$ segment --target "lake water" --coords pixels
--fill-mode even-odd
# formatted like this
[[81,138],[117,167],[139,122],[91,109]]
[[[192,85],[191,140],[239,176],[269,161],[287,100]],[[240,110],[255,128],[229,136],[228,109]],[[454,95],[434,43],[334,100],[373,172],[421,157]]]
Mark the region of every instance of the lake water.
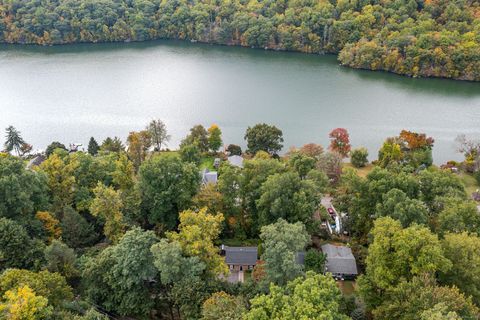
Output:
[[88,143],[90,136],[94,136],[99,142],[108,136],[118,136],[125,139],[129,131],[140,130],[153,118],[163,119],[172,137],[169,147],[175,147],[193,125],[200,123],[206,126],[216,122],[223,131],[224,142],[244,145],[243,136],[247,126],[262,122],[274,124],[283,130],[286,148],[312,142],[328,145],[328,131],[336,127],[344,127],[349,130],[353,146],[367,146],[373,159],[384,138],[397,134],[403,129],[425,132],[435,138],[434,157],[436,164],[451,159],[462,159],[455,151],[454,139],[459,134],[480,138],[480,84],[437,79],[413,79],[385,73],[354,70],[338,66],[335,56],[321,56],[205,45],[171,41],[157,41],[146,43],[114,44],[88,44],[52,47],[0,46],[0,129],[12,124],[21,131],[25,139],[40,149],[55,139],[64,143]]

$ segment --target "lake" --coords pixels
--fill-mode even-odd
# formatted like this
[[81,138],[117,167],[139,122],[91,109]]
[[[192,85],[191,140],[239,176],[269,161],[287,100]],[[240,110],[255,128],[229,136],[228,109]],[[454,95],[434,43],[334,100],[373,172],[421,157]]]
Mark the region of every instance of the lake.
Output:
[[343,127],[349,130],[353,147],[365,146],[369,149],[372,160],[385,137],[396,135],[403,129],[424,132],[435,138],[434,159],[436,163],[462,158],[455,150],[454,138],[461,133],[473,138],[480,138],[480,83],[459,82],[439,79],[415,79],[379,72],[353,70],[339,66],[334,56],[322,56],[206,45],[175,41],[157,41],[145,43],[86,44],[51,47],[0,46],[0,129],[12,124],[21,131],[25,139],[39,149],[56,140],[68,144],[72,142],[87,144],[91,135],[101,142],[106,136],[118,136],[125,139],[129,131],[140,130],[154,117],[164,120],[172,137],[169,147],[174,148],[193,125],[200,123],[206,126],[217,123],[223,131],[224,142],[245,145],[243,138],[246,128],[260,122],[274,124],[283,130],[285,141],[285,152],[291,146],[299,146],[311,142],[328,145],[328,134],[333,128]]

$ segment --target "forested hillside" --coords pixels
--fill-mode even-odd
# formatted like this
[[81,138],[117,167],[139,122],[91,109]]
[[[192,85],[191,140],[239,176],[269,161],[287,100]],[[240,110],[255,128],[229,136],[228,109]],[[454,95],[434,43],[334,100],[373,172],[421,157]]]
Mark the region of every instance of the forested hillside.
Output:
[[118,0],[0,0],[0,41],[8,43],[37,44],[58,44],[80,42],[139,41],[162,38],[196,40],[202,42],[317,53],[339,53],[339,61],[346,66],[376,70],[385,70],[411,76],[441,77],[480,81],[480,6],[478,1],[470,0],[451,1],[447,0],[288,0]]

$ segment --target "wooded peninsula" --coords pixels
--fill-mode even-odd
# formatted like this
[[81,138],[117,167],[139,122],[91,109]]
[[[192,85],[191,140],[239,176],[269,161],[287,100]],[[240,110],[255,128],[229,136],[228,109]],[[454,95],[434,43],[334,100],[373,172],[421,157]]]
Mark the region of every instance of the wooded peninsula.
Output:
[[337,54],[341,64],[349,67],[376,70],[382,70],[414,77],[440,77],[476,81],[480,81],[480,5],[478,1],[464,0],[453,1],[445,0],[329,0],[270,0],[266,1],[252,0],[118,0],[58,0],[40,1],[13,0],[0,2],[0,42],[16,44],[32,44],[45,45],[90,42],[143,41],[157,39],[178,39],[217,44],[232,45],[320,54],[330,53]]

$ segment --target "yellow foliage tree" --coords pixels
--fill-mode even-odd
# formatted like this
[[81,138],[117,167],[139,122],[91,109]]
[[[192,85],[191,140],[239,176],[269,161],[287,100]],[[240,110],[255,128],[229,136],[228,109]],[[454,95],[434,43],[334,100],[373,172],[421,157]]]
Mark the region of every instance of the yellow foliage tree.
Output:
[[52,312],[52,307],[48,305],[48,299],[42,296],[37,296],[27,285],[14,290],[7,291],[4,296],[5,302],[0,303],[0,319],[17,320],[37,320],[50,319]]
[[178,228],[179,232],[171,232],[167,233],[167,238],[173,241],[179,242],[185,255],[190,256],[198,256],[206,265],[209,272],[214,276],[229,273],[223,257],[219,253],[219,249],[213,244],[220,234],[222,225],[224,218],[223,214],[219,213],[215,215],[209,214],[207,208],[203,208],[198,212],[187,210],[180,213],[180,224]]
[[56,212],[71,204],[73,200],[75,181],[74,172],[78,163],[65,161],[59,155],[54,153],[44,162],[40,166],[40,170],[46,174],[47,178],[47,183],[53,198],[53,210]]
[[122,211],[123,205],[120,191],[116,191],[111,187],[107,187],[99,182],[96,188],[93,190],[95,197],[90,208],[92,214],[97,217],[101,217],[105,220],[104,233],[106,237],[114,243],[118,241],[124,233],[126,227],[123,221],[123,216]]

